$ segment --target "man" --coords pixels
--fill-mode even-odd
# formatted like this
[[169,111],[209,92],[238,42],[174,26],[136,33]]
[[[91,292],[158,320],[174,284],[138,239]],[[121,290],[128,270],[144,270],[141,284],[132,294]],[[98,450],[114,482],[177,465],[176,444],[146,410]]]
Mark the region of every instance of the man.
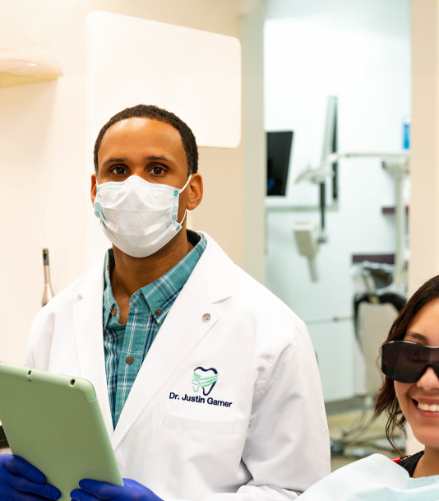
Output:
[[[58,295],[36,316],[30,336],[27,366],[89,379],[94,385],[125,486],[117,487],[86,479],[70,496],[81,501],[112,499],[131,501],[186,500],[220,501],[291,500],[330,471],[328,434],[315,355],[304,324],[279,300],[230,261],[211,236],[186,230],[186,212],[199,206],[203,192],[202,177],[197,171],[198,154],[195,139],[188,126],[173,114],[153,106],[139,105],[116,114],[102,129],[95,144],[95,172],[91,181],[91,199],[104,231],[113,244],[104,261]],[[11,475],[21,476],[26,499],[15,496],[17,490],[9,487],[8,501],[36,501],[44,497],[56,500],[57,490],[42,482],[43,476],[18,458],[9,457],[0,466],[0,486],[13,484]]]

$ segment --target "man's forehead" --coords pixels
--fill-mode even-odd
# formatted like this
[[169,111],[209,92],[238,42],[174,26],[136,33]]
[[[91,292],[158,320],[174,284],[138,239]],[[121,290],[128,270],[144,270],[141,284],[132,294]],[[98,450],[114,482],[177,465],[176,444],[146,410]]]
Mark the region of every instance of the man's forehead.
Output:
[[175,141],[181,143],[181,137],[179,131],[174,127],[168,123],[153,119],[142,117],[131,117],[117,122],[109,127],[104,136],[102,142],[107,138],[121,138],[133,136],[144,136],[145,139],[151,138]]
[[99,157],[112,149],[122,147],[139,147],[144,148],[148,147],[163,148],[176,154],[180,154],[186,156],[179,131],[169,124],[158,120],[140,117],[132,117],[117,122],[109,127],[103,137],[99,153]]

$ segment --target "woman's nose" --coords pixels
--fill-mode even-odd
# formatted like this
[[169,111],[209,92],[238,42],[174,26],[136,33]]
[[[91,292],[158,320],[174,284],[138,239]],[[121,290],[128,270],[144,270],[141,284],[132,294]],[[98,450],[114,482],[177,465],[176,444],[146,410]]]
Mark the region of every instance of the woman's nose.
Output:
[[428,390],[435,389],[439,389],[439,379],[432,367],[428,367],[424,374],[422,376],[417,382],[417,386]]

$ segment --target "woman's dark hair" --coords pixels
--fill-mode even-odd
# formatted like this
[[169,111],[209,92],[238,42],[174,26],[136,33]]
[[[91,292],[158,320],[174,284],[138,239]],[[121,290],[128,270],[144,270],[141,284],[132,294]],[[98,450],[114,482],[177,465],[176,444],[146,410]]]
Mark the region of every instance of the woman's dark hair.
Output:
[[179,132],[186,155],[188,167],[188,175],[198,172],[198,151],[195,137],[192,131],[186,123],[174,114],[168,111],[153,105],[145,105],[141,104],[127,109],[125,109],[113,116],[101,129],[97,137],[94,148],[94,163],[96,174],[98,173],[98,154],[102,140],[108,128],[119,121],[135,117],[147,118],[160,121],[169,124]]
[[[439,275],[429,280],[419,288],[407,302],[394,322],[387,337],[386,342],[403,339],[410,325],[418,313],[425,305],[434,300],[439,298]],[[375,415],[378,416],[386,411],[388,415],[388,420],[386,426],[386,435],[389,441],[397,452],[401,454],[394,441],[394,432],[398,429],[405,433],[404,426],[406,419],[401,410],[394,389],[394,381],[386,377],[376,397],[375,404]]]

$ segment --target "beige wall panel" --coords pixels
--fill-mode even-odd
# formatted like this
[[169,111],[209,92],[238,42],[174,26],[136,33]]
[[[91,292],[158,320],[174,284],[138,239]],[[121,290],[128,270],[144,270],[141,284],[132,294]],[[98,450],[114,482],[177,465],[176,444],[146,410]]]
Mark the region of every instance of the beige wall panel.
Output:
[[[411,182],[411,200],[409,221],[410,237],[409,294],[413,294],[426,280],[439,273],[439,71],[439,0],[412,0],[412,116],[410,172]],[[423,448],[414,436],[409,426],[406,453],[411,454]]]
[[439,54],[438,50],[439,32],[439,2],[435,0],[413,0],[412,5],[412,126],[410,172],[411,180],[410,237],[409,291],[411,295],[426,280],[439,273],[439,77]]
[[199,172],[203,175],[204,189],[203,200],[199,207],[191,213],[191,223],[193,228],[197,230],[204,230],[217,241],[236,264],[242,267],[244,266],[244,217],[243,213],[244,207],[243,193],[244,189],[244,177],[242,165],[242,153],[241,149],[200,148]]
[[265,206],[263,202],[266,191],[266,142],[264,128],[263,97],[263,40],[264,6],[263,0],[253,0],[247,3],[247,10],[243,4],[242,38],[243,56],[242,60],[243,70],[243,130],[242,135],[244,167],[244,269],[261,283],[265,284]]

